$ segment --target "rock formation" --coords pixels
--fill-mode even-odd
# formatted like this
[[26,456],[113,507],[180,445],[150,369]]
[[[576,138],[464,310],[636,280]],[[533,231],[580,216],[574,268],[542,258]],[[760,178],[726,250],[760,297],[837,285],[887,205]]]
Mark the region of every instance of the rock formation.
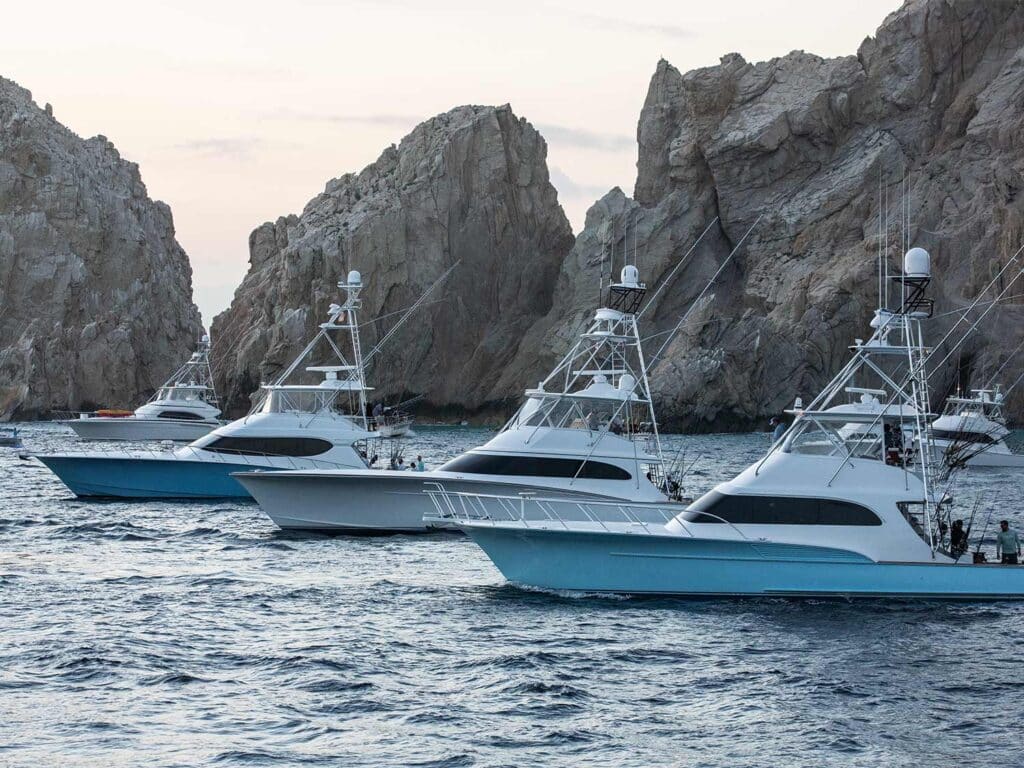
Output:
[[340,298],[335,283],[351,269],[360,270],[368,287],[363,294],[363,319],[391,315],[364,327],[363,346],[368,351],[398,318],[397,312],[413,303],[451,264],[459,265],[420,311],[387,344],[369,372],[375,397],[394,402],[404,393],[423,394],[430,405],[476,410],[517,393],[496,385],[531,324],[551,310],[551,295],[560,266],[574,239],[548,177],[545,142],[531,125],[504,107],[464,106],[426,121],[361,172],[334,179],[301,212],[258,227],[250,236],[250,268],[229,309],[214,320],[213,339],[219,385],[234,413],[245,409],[259,382],[277,376],[325,318],[328,305]]
[[40,110],[28,91],[0,77],[0,417],[22,417],[101,405],[129,407],[151,392],[191,350],[201,332],[200,318],[191,296],[191,272],[186,255],[175,240],[170,210],[164,203],[150,200],[135,164],[123,160],[105,136],[83,140],[54,119],[49,105]]
[[[569,332],[593,307],[603,252],[636,259],[648,284],[656,284],[677,263],[701,231],[718,217],[712,231],[650,309],[650,333],[671,327],[730,251],[744,241],[714,287],[713,299],[692,315],[653,372],[663,418],[671,427],[697,429],[750,428],[791,403],[794,395],[812,396],[848,356],[847,345],[870,332],[867,323],[877,301],[876,266],[880,242],[892,265],[900,264],[902,238],[932,252],[938,314],[966,305],[1024,242],[1024,8],[1020,2],[984,3],[915,0],[889,16],[856,55],[827,60],[802,52],[754,65],[731,53],[717,66],[682,74],[665,61],[658,63],[638,125],[638,175],[632,201],[615,189],[592,207],[574,248],[563,265],[549,315],[535,325],[503,382],[514,392],[524,370],[540,371],[565,349]],[[937,401],[951,386],[984,383],[1024,335],[1024,306],[1017,299],[998,306],[981,328],[933,379]],[[1018,387],[1010,401],[1013,416],[1024,417],[1024,390]],[[1008,384],[1024,369],[1024,352],[1003,373]],[[931,326],[935,339],[951,324],[947,316]],[[879,194],[887,232],[879,235]],[[909,227],[901,226],[903,201],[907,203]]]
[[[251,267],[230,308],[214,325],[216,350],[227,361],[221,378],[236,409],[261,380],[280,370],[335,297],[334,282],[348,268],[360,268],[371,283],[366,302],[369,317],[407,306],[448,264],[463,262],[444,290],[447,301],[427,307],[380,361],[374,377],[381,394],[424,393],[430,405],[470,410],[508,403],[545,372],[595,306],[601,271],[635,258],[649,286],[662,282],[709,224],[709,232],[651,305],[644,323],[652,336],[671,328],[733,249],[737,253],[654,367],[654,381],[663,420],[671,427],[697,430],[750,428],[786,407],[796,395],[811,396],[843,363],[853,338],[866,336],[877,297],[876,267],[880,247],[895,270],[907,242],[926,247],[933,257],[938,314],[966,306],[1024,241],[1024,125],[1024,9],[1020,3],[914,0],[889,16],[857,54],[828,60],[801,51],[754,65],[731,53],[719,65],[682,74],[664,60],[657,65],[638,124],[638,172],[632,200],[615,188],[593,206],[575,244],[547,177],[544,140],[507,108],[463,107],[429,121],[359,174],[334,179],[301,213],[258,228],[250,237]],[[952,386],[984,383],[1024,333],[1024,306],[1015,300],[1003,303],[933,378],[937,402]],[[1024,369],[1024,352],[1003,371],[1007,383]],[[1011,414],[1024,417],[1024,386],[1011,399]],[[946,315],[931,325],[935,339],[951,324]],[[666,336],[655,337],[649,356]]]

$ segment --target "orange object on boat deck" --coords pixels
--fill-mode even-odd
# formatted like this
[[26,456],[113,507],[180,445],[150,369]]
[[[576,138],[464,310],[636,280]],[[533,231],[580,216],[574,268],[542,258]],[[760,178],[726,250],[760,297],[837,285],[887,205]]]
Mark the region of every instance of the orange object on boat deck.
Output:
[[95,415],[101,417],[125,417],[133,415],[133,411],[116,409],[103,409],[95,411]]

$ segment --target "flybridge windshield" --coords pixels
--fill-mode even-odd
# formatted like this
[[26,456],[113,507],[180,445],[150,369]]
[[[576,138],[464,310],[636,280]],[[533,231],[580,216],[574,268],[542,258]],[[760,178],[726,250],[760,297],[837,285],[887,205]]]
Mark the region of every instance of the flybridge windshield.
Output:
[[530,397],[510,424],[509,428],[529,428],[542,427],[596,431],[605,429],[613,433],[631,433],[643,431],[650,425],[642,419],[646,414],[646,408],[641,408],[639,404],[604,399],[557,395]]
[[308,413],[316,413],[339,410],[347,404],[343,401],[348,401],[347,393],[342,393],[333,389],[291,389],[286,387],[279,389],[271,389],[266,392],[259,412],[266,413],[287,413],[291,412]]
[[155,400],[176,401],[184,401],[205,400],[206,389],[198,387],[187,388],[181,387],[166,387],[158,390]]

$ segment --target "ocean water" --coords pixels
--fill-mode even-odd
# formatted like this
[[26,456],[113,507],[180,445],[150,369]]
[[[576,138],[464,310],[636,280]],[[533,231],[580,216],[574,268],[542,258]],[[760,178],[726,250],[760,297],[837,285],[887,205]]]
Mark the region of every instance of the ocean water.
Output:
[[[970,604],[764,600],[701,601],[550,594],[508,586],[479,549],[457,534],[354,538],[283,534],[248,503],[101,503],[76,501],[47,470],[18,460],[16,451],[0,448],[0,766],[342,765],[347,766],[903,766],[1024,764],[1024,607],[1014,603]],[[744,467],[767,447],[765,435],[668,437],[668,451],[683,450],[694,465],[687,486],[695,494]],[[1013,473],[965,472],[954,490],[966,510],[981,497],[980,518],[992,512],[1024,524],[1022,479]],[[422,453],[430,466],[488,437],[486,430],[421,427],[407,454]],[[86,447],[54,424],[24,424],[26,448],[42,451]]]

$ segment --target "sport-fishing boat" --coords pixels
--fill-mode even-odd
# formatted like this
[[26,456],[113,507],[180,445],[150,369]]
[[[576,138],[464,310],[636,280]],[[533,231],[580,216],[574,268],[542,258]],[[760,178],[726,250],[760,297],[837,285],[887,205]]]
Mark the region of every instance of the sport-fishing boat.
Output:
[[[175,451],[35,455],[78,496],[128,498],[248,498],[247,491],[230,476],[245,469],[274,469],[366,467],[376,434],[367,429],[363,354],[359,339],[358,313],[363,285],[360,273],[354,270],[337,286],[347,294],[343,305],[331,304],[328,320],[320,325],[318,333],[274,383],[264,384],[249,414]],[[325,345],[333,364],[305,366],[305,371],[323,379],[316,383],[296,383],[299,367]],[[334,337],[348,336],[347,354]]]
[[997,388],[972,390],[970,396],[953,396],[947,399],[943,414],[931,424],[934,444],[948,464],[963,464],[974,467],[1024,468],[1024,454],[1014,452],[1005,440],[1012,432],[1008,429],[1003,412],[1004,395]]
[[[570,500],[457,491],[440,482],[429,494],[437,506],[432,521],[456,525],[476,541],[510,582],[547,589],[712,596],[888,596],[957,599],[1024,598],[1024,567],[986,563],[980,549],[968,555],[969,523],[964,537],[950,541],[952,502],[935,461],[930,428],[927,364],[931,352],[924,346],[921,322],[932,314],[932,302],[924,296],[930,277],[930,258],[923,249],[913,248],[905,255],[899,308],[887,313],[868,341],[856,344],[850,361],[809,405],[796,411],[793,424],[762,459],[681,510],[675,505]],[[887,407],[878,413],[855,417],[849,409],[831,410],[847,386],[863,386],[868,379],[888,387]],[[894,454],[875,430],[878,424],[914,435],[914,445]],[[857,421],[864,425],[861,438],[851,439],[839,431]]]
[[11,428],[0,428],[0,447],[6,447],[17,448],[22,447],[22,443],[18,428],[15,427]]
[[275,523],[285,529],[314,529],[341,532],[422,532],[447,525],[443,522],[425,523],[424,516],[435,509],[424,491],[430,483],[443,482],[446,488],[484,493],[522,493],[583,500],[667,502],[674,487],[670,472],[666,472],[638,329],[637,312],[647,292],[635,266],[627,265],[621,272],[621,282],[609,286],[607,306],[600,308],[570,351],[536,388],[528,390],[519,410],[493,439],[451,460],[435,471],[307,470],[280,472],[243,471],[236,476]]
[[62,421],[83,439],[137,441],[165,440],[191,442],[228,422],[219,419],[220,413],[210,365],[210,338],[205,334],[190,359],[172,374],[149,401],[132,412],[107,409],[79,414],[79,418]]

